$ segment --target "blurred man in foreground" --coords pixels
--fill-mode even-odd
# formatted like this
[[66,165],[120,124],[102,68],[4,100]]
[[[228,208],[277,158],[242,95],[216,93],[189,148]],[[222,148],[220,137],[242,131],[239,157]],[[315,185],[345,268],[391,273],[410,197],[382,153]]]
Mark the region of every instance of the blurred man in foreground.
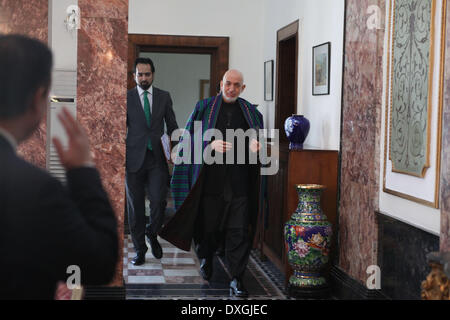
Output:
[[17,35],[2,35],[0,39],[0,223],[2,229],[0,236],[0,299],[54,299],[57,282],[75,274],[67,270],[79,270],[79,284],[106,285],[113,277],[118,256],[118,244],[116,220],[106,193],[103,189],[98,171],[94,167],[90,154],[88,139],[84,131],[66,109],[58,116],[68,136],[68,146],[64,148],[59,138],[53,140],[61,161],[67,172],[67,187],[44,171],[25,161],[15,153],[17,145],[25,141],[38,127],[46,112],[51,84],[52,54],[46,45],[36,40]]

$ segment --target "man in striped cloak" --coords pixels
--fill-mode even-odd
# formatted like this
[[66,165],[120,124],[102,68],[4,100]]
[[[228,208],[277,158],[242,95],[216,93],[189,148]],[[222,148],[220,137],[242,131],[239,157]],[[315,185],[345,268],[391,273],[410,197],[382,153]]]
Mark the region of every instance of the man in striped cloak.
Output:
[[[232,278],[230,285],[230,294],[244,298],[248,293],[243,284],[242,279],[248,260],[255,232],[258,207],[260,168],[259,163],[249,161],[252,155],[256,155],[262,146],[255,136],[245,138],[245,149],[236,148],[238,141],[235,135],[230,139],[220,139],[227,136],[227,130],[240,130],[258,133],[263,127],[262,115],[254,105],[239,97],[245,88],[242,73],[236,70],[229,70],[225,74],[221,83],[221,94],[198,102],[188,121],[184,134],[178,145],[177,155],[171,185],[176,211],[175,216],[168,222],[160,233],[160,236],[186,252],[191,249],[191,240],[196,246],[196,252],[201,262],[200,272],[205,280],[210,280],[212,273],[212,261],[214,253],[221,241],[225,239],[225,255]],[[205,162],[204,155],[209,151],[214,155],[228,157],[221,163]],[[213,138],[204,138],[209,129],[215,129],[220,135]],[[201,161],[195,161],[195,154],[200,149],[202,153]],[[186,152],[191,154],[179,162],[180,157],[186,156]],[[188,146],[188,152],[183,146]]]

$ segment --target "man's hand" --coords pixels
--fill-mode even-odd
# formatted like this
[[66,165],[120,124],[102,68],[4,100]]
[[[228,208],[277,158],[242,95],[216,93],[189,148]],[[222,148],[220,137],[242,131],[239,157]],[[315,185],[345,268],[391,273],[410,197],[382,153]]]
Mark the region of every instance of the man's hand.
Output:
[[222,140],[214,140],[211,144],[211,148],[217,152],[221,153],[225,153],[232,149],[232,144],[228,142],[226,142]]
[[68,140],[68,147],[64,149],[59,138],[53,138],[52,140],[55,146],[62,164],[65,168],[67,170],[92,164],[92,160],[89,147],[89,141],[87,135],[81,126],[69,112],[65,107],[58,116],[67,134]]
[[251,151],[251,152],[255,153],[261,150],[262,145],[256,140],[254,139],[252,139],[250,143],[249,147]]

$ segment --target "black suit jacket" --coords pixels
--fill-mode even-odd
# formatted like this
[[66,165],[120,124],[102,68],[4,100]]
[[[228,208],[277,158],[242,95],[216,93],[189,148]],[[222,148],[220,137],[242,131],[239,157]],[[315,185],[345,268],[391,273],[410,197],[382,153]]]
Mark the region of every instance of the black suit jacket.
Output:
[[50,176],[47,172],[28,163],[16,155],[11,145],[0,134],[0,291],[0,299],[53,299],[57,282],[65,279],[74,273],[67,273],[67,268],[73,264],[81,268],[81,283],[96,285],[108,283],[114,275],[118,254],[117,224],[112,207],[104,190],[97,170],[93,168],[80,168],[67,171],[67,187],[63,186],[58,180]]
[[135,172],[139,170],[144,160],[147,148],[148,139],[151,138],[152,147],[156,158],[164,162],[164,156],[161,142],[161,138],[164,133],[164,120],[167,127],[167,133],[170,137],[173,131],[177,129],[178,127],[172,106],[172,102],[169,92],[153,87],[153,101],[151,123],[149,128],[147,124],[143,107],[136,87],[129,90],[127,94],[127,124],[126,153],[126,169],[130,172]]

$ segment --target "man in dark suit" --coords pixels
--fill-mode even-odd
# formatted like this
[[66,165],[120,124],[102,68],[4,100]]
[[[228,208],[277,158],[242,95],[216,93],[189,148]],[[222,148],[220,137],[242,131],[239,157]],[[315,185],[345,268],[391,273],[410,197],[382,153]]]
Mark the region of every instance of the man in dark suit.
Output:
[[36,40],[16,35],[2,35],[0,40],[0,114],[0,225],[2,230],[0,234],[0,299],[53,299],[57,282],[66,280],[68,276],[77,275],[70,271],[74,266],[78,267],[81,284],[106,285],[113,277],[118,256],[117,226],[113,210],[102,186],[99,174],[93,165],[90,153],[88,139],[84,131],[66,109],[59,116],[68,136],[68,146],[64,148],[57,137],[53,140],[61,161],[67,172],[67,187],[44,171],[23,160],[16,152],[16,146],[26,140],[39,125],[47,109],[51,82],[52,54],[46,45]]
[[[127,92],[127,125],[126,154],[126,187],[128,218],[136,255],[132,261],[133,265],[141,265],[145,263],[145,255],[147,248],[144,236],[148,236],[153,256],[159,260],[162,256],[162,249],[157,239],[157,235],[163,225],[169,179],[168,166],[160,138],[164,135],[164,122],[166,126],[169,137],[178,127],[172,105],[172,101],[169,93],[152,86],[155,70],[152,60],[148,58],[136,58],[134,76],[137,86]],[[146,190],[150,204],[150,213],[149,222],[146,226],[145,207],[145,194]]]

